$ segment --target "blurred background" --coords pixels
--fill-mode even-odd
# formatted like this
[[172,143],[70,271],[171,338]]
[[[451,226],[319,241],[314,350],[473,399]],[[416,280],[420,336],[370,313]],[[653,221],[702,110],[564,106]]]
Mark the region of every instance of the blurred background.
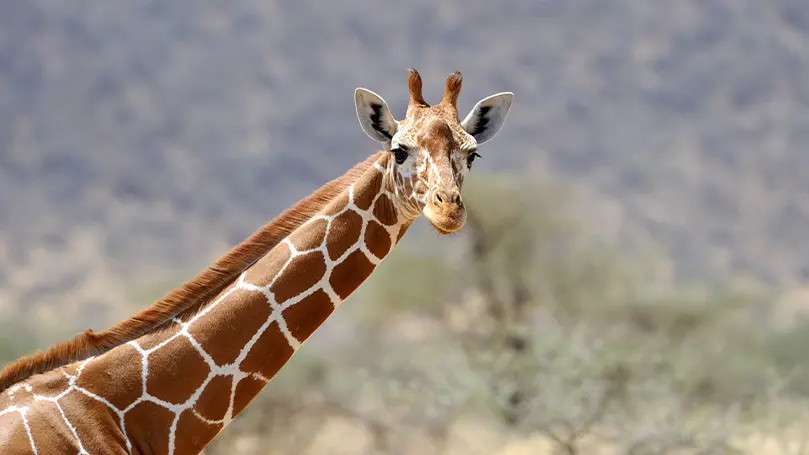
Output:
[[398,119],[405,115],[407,67],[421,71],[428,103],[440,100],[446,75],[458,69],[466,76],[458,108],[464,115],[483,96],[513,90],[516,100],[502,132],[482,150],[464,190],[471,217],[462,234],[441,238],[421,220],[377,272],[312,338],[265,391],[207,448],[206,454],[637,454],[809,454],[809,327],[804,319],[809,303],[809,5],[804,0],[682,0],[667,2],[600,0],[413,1],[384,4],[359,0],[326,2],[255,0],[226,3],[203,0],[94,2],[29,0],[0,3],[0,363],[92,327],[98,331],[139,310],[192,276],[283,209],[377,150],[356,121],[352,90],[361,85],[384,96]]

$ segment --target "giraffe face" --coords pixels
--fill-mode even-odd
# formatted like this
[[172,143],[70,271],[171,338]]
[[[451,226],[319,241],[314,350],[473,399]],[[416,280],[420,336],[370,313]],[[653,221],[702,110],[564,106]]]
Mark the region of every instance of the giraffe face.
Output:
[[461,85],[461,73],[450,74],[442,103],[430,107],[421,96],[421,79],[417,72],[411,69],[408,81],[410,100],[406,116],[401,122],[394,119],[385,101],[379,95],[359,87],[354,94],[360,124],[368,136],[383,144],[390,153],[388,165],[393,181],[388,183],[395,196],[395,204],[400,217],[410,220],[423,213],[435,230],[442,234],[450,234],[462,228],[466,219],[466,211],[461,193],[464,178],[478,154],[478,146],[492,139],[503,125],[514,96],[509,91],[481,99],[463,121],[459,121],[456,104]]
[[472,163],[477,156],[477,141],[461,127],[457,119],[448,118],[441,112],[430,107],[413,114],[398,124],[399,128],[392,138],[390,147],[397,194],[409,195],[400,206],[400,212],[409,217],[414,217],[423,213],[437,231],[443,234],[452,233],[463,227],[466,219],[466,212],[461,193],[464,177],[471,167]]

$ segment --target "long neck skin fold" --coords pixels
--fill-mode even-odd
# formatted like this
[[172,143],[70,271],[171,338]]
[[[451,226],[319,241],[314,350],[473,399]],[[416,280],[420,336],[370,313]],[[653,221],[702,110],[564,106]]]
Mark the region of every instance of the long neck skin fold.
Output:
[[[265,386],[320,325],[362,284],[405,232],[411,221],[398,218],[390,183],[389,154],[382,154],[351,184],[332,197],[325,207],[262,256],[207,304],[185,311],[155,330],[94,357],[28,379],[0,393],[0,453],[64,453],[64,447],[76,448],[71,453],[150,453],[181,455],[199,453]],[[23,403],[35,402],[52,407],[53,413],[35,412]],[[94,426],[79,424],[87,412],[93,412]]]

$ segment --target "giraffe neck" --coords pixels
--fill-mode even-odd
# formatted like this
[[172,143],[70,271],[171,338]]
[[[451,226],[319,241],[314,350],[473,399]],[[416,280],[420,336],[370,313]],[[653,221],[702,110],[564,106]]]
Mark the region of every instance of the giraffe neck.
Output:
[[394,204],[388,154],[382,154],[355,182],[329,202],[321,212],[307,221],[246,270],[206,306],[179,315],[159,329],[60,372],[58,380],[105,406],[121,430],[119,437],[130,451],[153,451],[178,455],[197,453],[257,395],[302,344],[371,273],[403,235],[412,220],[401,220]]

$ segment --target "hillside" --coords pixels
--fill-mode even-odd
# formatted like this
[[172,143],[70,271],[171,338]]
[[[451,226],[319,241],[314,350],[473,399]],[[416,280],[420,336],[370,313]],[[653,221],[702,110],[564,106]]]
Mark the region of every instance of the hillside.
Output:
[[463,2],[401,2],[382,5],[358,0],[324,3],[246,0],[226,7],[210,0],[93,2],[32,0],[5,4],[0,19],[0,320],[9,323],[22,315],[44,325],[62,323],[65,312],[84,315],[81,326],[97,327],[141,304],[133,297],[146,283],[173,282],[196,271],[280,210],[374,151],[374,145],[362,132],[354,115],[353,88],[363,86],[382,94],[400,118],[406,103],[406,67],[417,67],[424,77],[427,100],[439,99],[446,75],[458,68],[466,76],[459,106],[465,113],[478,99],[503,89],[515,92],[516,103],[500,136],[484,148],[476,171],[504,171],[527,177],[548,173],[591,195],[582,201],[586,223],[604,223],[614,241],[663,249],[682,279],[746,274],[771,283],[789,285],[809,279],[809,155],[804,151],[809,140],[809,10],[798,0],[688,0],[644,5],[630,0]]

